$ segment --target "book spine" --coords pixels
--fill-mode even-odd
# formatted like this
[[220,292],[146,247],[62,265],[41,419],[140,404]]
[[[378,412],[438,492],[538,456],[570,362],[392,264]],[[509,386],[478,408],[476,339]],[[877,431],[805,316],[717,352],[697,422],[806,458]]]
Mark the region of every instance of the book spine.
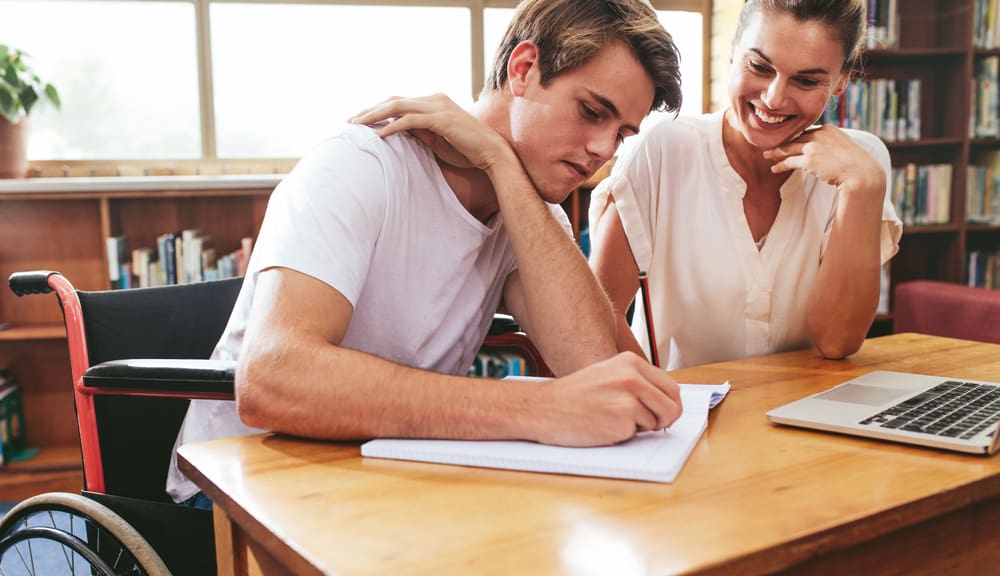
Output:
[[131,287],[131,272],[130,253],[126,236],[119,235],[106,238],[106,246],[108,266],[108,272],[111,289],[121,289]]
[[164,284],[168,285],[177,284],[178,280],[177,276],[176,261],[176,234],[172,233],[163,234],[163,243],[164,245],[163,256],[161,260],[161,264],[164,269]]

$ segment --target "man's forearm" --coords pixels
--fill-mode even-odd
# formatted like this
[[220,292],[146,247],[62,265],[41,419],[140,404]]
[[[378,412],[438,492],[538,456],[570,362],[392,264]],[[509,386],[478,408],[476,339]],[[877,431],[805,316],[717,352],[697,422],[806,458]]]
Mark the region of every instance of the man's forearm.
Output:
[[494,381],[439,374],[400,365],[365,353],[320,342],[310,343],[277,337],[271,343],[259,343],[247,352],[237,371],[237,401],[241,417],[247,425],[305,437],[327,439],[361,439],[374,437],[480,439],[530,438],[531,402],[528,398],[534,383],[512,382],[500,386]]
[[616,326],[610,302],[589,268],[579,249],[551,213],[548,207],[540,197],[514,154],[488,169],[513,247],[523,288],[524,302],[532,337],[551,367],[559,373],[566,373],[614,355],[616,351]]
[[617,444],[634,436],[636,432],[663,428],[673,422],[682,411],[677,387],[669,377],[634,354],[621,354],[563,378],[546,381],[477,379],[437,374],[398,365],[363,353],[330,345],[302,346],[301,340],[292,347],[269,350],[258,346],[237,368],[237,400],[241,417],[247,425],[305,437],[326,439],[417,438],[489,440],[518,439],[567,446],[597,446]]

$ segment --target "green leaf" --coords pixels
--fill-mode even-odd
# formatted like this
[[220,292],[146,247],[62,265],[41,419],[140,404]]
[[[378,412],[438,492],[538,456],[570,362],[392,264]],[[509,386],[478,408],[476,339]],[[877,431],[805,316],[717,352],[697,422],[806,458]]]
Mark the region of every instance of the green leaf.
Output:
[[56,88],[51,84],[45,84],[44,91],[49,100],[53,103],[56,108],[61,108],[61,100]]
[[57,108],[61,108],[61,99],[59,93],[53,85],[43,82],[29,64],[30,56],[24,52],[0,43],[0,114],[11,120],[30,113],[37,101],[43,96]]
[[13,94],[0,83],[0,115],[7,119],[8,121],[12,121],[17,114],[19,106],[17,106]]
[[22,83],[20,78],[16,69],[12,67],[9,67],[4,70],[3,79],[7,84],[16,89],[20,89],[23,83]]
[[29,86],[20,93],[21,104],[25,111],[26,115],[30,114],[32,108],[38,99],[38,93],[31,87]]

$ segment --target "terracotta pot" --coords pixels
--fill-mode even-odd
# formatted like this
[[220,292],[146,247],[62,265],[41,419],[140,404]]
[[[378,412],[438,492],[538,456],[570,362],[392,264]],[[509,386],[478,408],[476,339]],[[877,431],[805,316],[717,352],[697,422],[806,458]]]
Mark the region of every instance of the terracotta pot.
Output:
[[12,124],[0,115],[0,178],[25,178],[27,171],[27,136],[28,132],[27,125],[27,117],[22,117],[18,123]]

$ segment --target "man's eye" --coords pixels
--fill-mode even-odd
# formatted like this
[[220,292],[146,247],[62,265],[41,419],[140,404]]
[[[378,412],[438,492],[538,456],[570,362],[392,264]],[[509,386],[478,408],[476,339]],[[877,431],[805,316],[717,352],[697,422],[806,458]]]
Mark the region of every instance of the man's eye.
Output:
[[762,73],[766,73],[769,69],[765,66],[756,62],[752,60],[748,62],[749,67],[755,72]]
[[816,80],[811,78],[801,78],[797,80],[799,84],[805,87],[815,87],[820,83]]
[[581,103],[581,114],[586,118],[591,119],[595,119],[599,118],[599,114],[596,110],[585,103]]

